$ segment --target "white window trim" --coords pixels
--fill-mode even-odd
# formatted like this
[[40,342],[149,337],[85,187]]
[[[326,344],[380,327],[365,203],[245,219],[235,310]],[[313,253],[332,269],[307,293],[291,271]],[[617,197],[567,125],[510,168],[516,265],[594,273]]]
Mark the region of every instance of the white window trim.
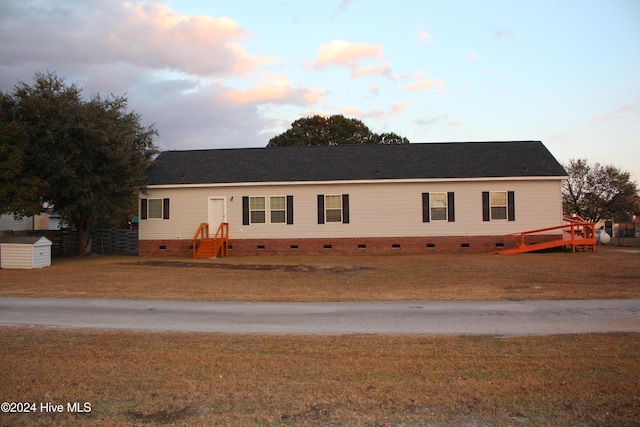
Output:
[[[145,220],[153,220],[151,221],[159,220],[163,220],[164,218],[164,199],[162,198],[147,198],[147,219]],[[160,202],[160,216],[158,217],[151,217],[150,213],[150,209],[151,201],[156,201],[154,200],[159,200]]]
[[[269,201],[268,205],[269,217],[268,215],[269,224],[280,225],[286,225],[287,223],[287,196],[285,195],[272,195],[268,196]],[[271,206],[271,198],[273,197],[284,198],[284,207],[285,208],[274,210],[279,212],[282,211],[284,212],[284,221],[282,222],[272,222],[271,219],[271,212],[274,211]]]
[[[324,206],[325,224],[330,223],[342,223],[343,219],[343,211],[342,198],[342,194],[325,194]],[[340,208],[328,208],[327,198],[329,197],[337,197],[340,202]],[[327,217],[327,214],[328,210],[335,211],[339,210],[340,214],[340,218],[339,221],[329,221]]]
[[[448,211],[449,213],[448,198],[448,193],[446,192],[430,192],[429,195],[429,215],[430,221],[448,221],[449,216]],[[445,214],[444,218],[440,219],[438,219],[434,218],[433,211],[434,207],[432,205],[433,197],[434,194],[439,194],[444,195],[445,213]]]
[[[508,221],[509,215],[509,208],[508,191],[489,191],[489,217],[491,221]],[[504,194],[505,198],[505,205],[494,205],[492,202],[492,195],[496,193],[500,193]],[[493,211],[493,207],[505,207],[505,218],[494,218]]]
[[[255,195],[257,196],[249,196],[249,207],[248,205],[249,213],[249,224],[252,225],[257,225],[268,224],[268,223],[267,213],[269,212],[268,207],[267,200],[267,196],[259,196]],[[260,198],[264,199],[264,209],[257,210],[251,208],[251,199],[254,198]],[[253,222],[252,219],[252,213],[254,212],[264,212],[265,214],[265,221],[263,222]]]

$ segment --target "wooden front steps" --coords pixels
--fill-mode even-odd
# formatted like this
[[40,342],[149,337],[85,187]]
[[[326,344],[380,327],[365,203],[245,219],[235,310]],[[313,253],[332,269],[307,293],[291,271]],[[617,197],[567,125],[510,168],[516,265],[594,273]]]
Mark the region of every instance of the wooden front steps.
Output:
[[201,223],[192,240],[192,250],[193,258],[208,258],[228,256],[228,235],[229,223],[222,222],[213,237],[210,237],[208,223]]

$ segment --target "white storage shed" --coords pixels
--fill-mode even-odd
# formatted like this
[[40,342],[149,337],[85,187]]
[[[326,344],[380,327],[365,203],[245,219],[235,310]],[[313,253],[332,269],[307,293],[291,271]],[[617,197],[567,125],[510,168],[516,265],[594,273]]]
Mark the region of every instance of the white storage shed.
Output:
[[19,237],[10,236],[0,239],[0,268],[13,269],[29,269],[47,267],[51,265],[51,250],[52,242],[45,237],[37,236],[31,236]]

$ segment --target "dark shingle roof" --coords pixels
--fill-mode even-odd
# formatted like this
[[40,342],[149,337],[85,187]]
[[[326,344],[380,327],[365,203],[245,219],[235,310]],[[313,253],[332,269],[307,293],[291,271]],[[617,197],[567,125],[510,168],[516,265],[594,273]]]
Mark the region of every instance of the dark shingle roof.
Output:
[[171,151],[162,152],[154,162],[149,172],[148,185],[181,184],[316,181],[440,178],[525,177],[566,176],[566,172],[540,141],[517,141],[511,142],[419,143],[396,145],[367,144],[363,145],[278,147],[259,148]]
[[37,243],[42,239],[45,239],[40,243],[52,243],[46,237],[40,236],[0,236],[0,243],[11,244],[20,244],[31,245]]

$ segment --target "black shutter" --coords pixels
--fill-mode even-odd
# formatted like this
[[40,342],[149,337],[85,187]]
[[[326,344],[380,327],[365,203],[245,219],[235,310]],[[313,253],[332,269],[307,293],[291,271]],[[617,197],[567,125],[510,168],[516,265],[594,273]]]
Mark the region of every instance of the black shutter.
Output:
[[141,199],[140,202],[140,219],[142,220],[146,220],[148,217],[148,208],[147,199]]
[[342,222],[345,223],[349,223],[350,219],[349,204],[349,195],[347,194],[343,194],[342,197]]
[[247,196],[243,196],[242,199],[242,209],[243,225],[249,225],[250,221],[249,220],[249,197]]
[[318,195],[317,198],[318,212],[317,210],[318,218],[318,224],[323,224],[325,223],[324,204],[324,195]]
[[287,224],[293,224],[293,197],[293,195],[286,196],[286,210]]
[[483,217],[483,221],[490,221],[490,207],[489,196],[489,192],[482,192],[482,201]]
[[430,210],[429,197],[429,193],[422,193],[422,203],[423,217],[422,221],[425,222],[430,222]]
[[170,199],[167,198],[163,199],[163,219],[169,219],[169,200]]
[[508,221],[515,221],[515,196],[514,191],[509,191],[508,194]]
[[448,192],[447,195],[448,216],[448,222],[455,222],[455,209],[454,192]]

